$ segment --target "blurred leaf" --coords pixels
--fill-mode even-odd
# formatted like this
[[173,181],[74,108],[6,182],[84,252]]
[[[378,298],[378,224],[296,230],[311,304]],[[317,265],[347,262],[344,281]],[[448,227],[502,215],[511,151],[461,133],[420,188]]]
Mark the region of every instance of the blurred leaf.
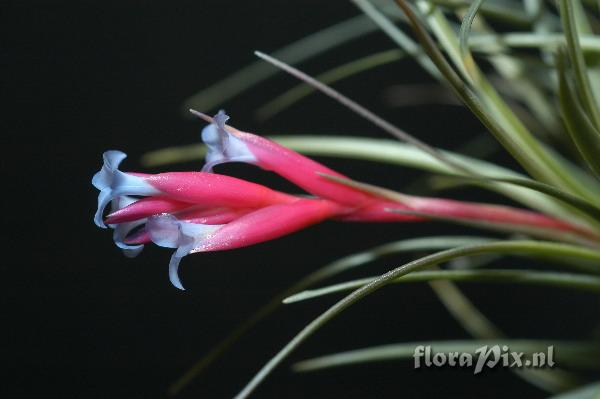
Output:
[[[525,13],[520,1],[506,0],[493,1],[489,0],[480,7],[480,12],[487,17],[494,19],[498,21],[518,26],[528,27],[534,20],[535,16],[533,18]],[[473,0],[427,0],[431,3],[449,9],[458,9],[467,8],[473,4]]]
[[[448,353],[452,352],[476,354],[478,349],[485,346],[491,347],[497,345],[502,346],[506,345],[513,352],[522,352],[530,358],[534,353],[546,352],[549,346],[554,346],[555,353],[560,353],[560,361],[566,365],[578,367],[593,368],[600,366],[600,343],[596,342],[561,341],[538,340],[501,339],[499,340],[467,340],[445,341],[427,341],[403,343],[384,345],[337,353],[306,360],[294,364],[293,369],[300,372],[313,371],[329,368],[358,364],[394,360],[413,359],[416,347],[421,346],[425,347],[430,346],[433,353]],[[554,398],[562,398],[561,395]]]
[[462,21],[459,33],[459,49],[466,69],[471,71],[469,75],[472,76],[477,76],[473,71],[476,66],[473,58],[470,52],[468,45],[469,34],[470,34],[472,23],[485,0],[474,0],[469,7]]
[[555,395],[547,399],[596,399],[600,398],[600,382],[594,382],[568,391],[560,394],[559,395]]
[[[273,54],[293,64],[302,62],[325,52],[346,42],[353,40],[377,29],[368,18],[361,15],[341,22],[309,35],[280,49],[276,50]],[[185,103],[185,109],[194,108],[206,112],[213,109],[228,100],[243,92],[264,80],[276,74],[278,71],[260,61],[257,61],[239,69],[228,77],[211,85],[188,99]]]
[[[548,48],[554,50],[566,44],[564,35],[556,33],[542,33],[520,32],[507,32],[505,33],[484,33],[473,33],[469,39],[469,47],[472,51],[485,52],[494,52],[499,50],[493,45],[500,45],[512,48]],[[600,53],[600,37],[596,36],[588,35],[579,37],[582,51],[592,53]]]
[[[433,291],[454,318],[469,334],[478,339],[498,339],[505,338],[505,334],[474,305],[461,291],[455,284],[449,281],[431,281],[429,284]],[[558,368],[549,370],[543,369],[529,369],[510,369],[515,375],[531,384],[549,392],[555,392],[571,388],[577,384],[577,378],[570,373]]]
[[434,78],[441,80],[441,75],[427,55],[423,52],[418,44],[411,38],[394,24],[392,20],[392,15],[386,15],[376,7],[368,0],[352,0],[353,3],[368,17],[391,39],[404,51],[409,55],[413,57],[418,64]]
[[[359,58],[350,62],[336,67],[319,75],[315,76],[318,80],[326,84],[332,84],[341,80],[376,67],[400,60],[404,57],[404,53],[400,50],[394,49],[376,53],[365,57]],[[310,94],[317,90],[306,84],[299,84],[278,96],[262,106],[256,111],[256,115],[259,120],[265,120],[272,117],[286,109]]]

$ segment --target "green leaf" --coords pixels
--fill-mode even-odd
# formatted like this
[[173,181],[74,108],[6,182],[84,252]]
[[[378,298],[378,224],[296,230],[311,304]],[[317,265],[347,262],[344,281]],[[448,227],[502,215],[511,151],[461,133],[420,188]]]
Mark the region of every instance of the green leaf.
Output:
[[349,270],[363,266],[382,257],[416,251],[428,251],[444,249],[467,245],[473,245],[492,241],[492,238],[469,236],[433,236],[429,237],[402,240],[385,244],[340,258],[318,269],[302,278],[294,284],[277,295],[245,321],[228,334],[222,341],[213,346],[212,350],[201,358],[184,374],[170,386],[169,392],[172,396],[178,393],[215,361],[219,358],[249,330],[279,308],[284,298],[334,276]]
[[[507,336],[472,303],[453,282],[440,280],[429,282],[430,287],[456,321],[470,334],[477,339],[499,339],[504,338]],[[558,368],[554,368],[550,370],[542,369],[529,369],[510,369],[514,374],[525,381],[548,392],[556,392],[571,388],[577,384],[577,377],[568,372]]]
[[559,0],[560,15],[568,45],[567,49],[574,68],[577,92],[581,97],[582,105],[592,124],[596,129],[600,129],[600,112],[596,98],[591,86],[585,61],[580,44],[576,21],[575,10],[576,7],[582,8],[580,3],[579,5],[579,0]]
[[559,52],[557,59],[557,69],[559,77],[559,98],[561,110],[565,124],[569,133],[579,152],[590,168],[597,176],[600,176],[600,133],[596,128],[584,110],[580,102],[579,97],[569,82],[568,72],[565,63],[565,57],[563,52]]
[[441,75],[432,62],[422,50],[418,44],[392,22],[393,15],[386,15],[376,7],[368,0],[352,0],[355,5],[368,17],[391,39],[405,52],[414,58],[417,63],[434,78],[441,80]]
[[600,396],[600,382],[593,382],[595,383],[588,384],[551,397],[548,399],[598,399]]
[[439,41],[464,77],[475,72],[477,85],[470,86],[457,73],[444,56],[422,22],[405,0],[396,1],[407,17],[424,50],[430,57],[456,93],[494,136],[510,153],[524,169],[537,179],[557,186],[567,190],[573,190],[587,198],[592,197],[588,189],[580,184],[565,168],[547,153],[539,141],[531,134],[514,114],[476,67],[468,70],[462,61],[457,40],[453,31],[449,27],[445,17],[440,11],[430,7],[428,3],[421,1],[417,2],[421,9],[427,13],[427,20],[436,34]]
[[236,397],[237,399],[247,398],[284,359],[288,356],[301,344],[322,327],[342,312],[365,297],[389,284],[398,278],[409,273],[446,262],[461,257],[489,253],[521,253],[536,254],[543,253],[558,256],[565,253],[576,255],[591,256],[600,261],[600,253],[576,246],[537,241],[501,241],[468,246],[443,251],[409,262],[382,275],[370,283],[356,290],[332,306],[306,326],[295,336],[274,356],[265,364]]
[[[485,0],[474,0],[469,7],[463,19],[459,33],[459,47],[463,60],[464,65],[468,70],[472,71],[477,68],[470,51],[468,45],[469,34],[470,34],[472,24],[480,8],[483,4]],[[471,71],[470,76],[477,76],[477,74]]]
[[[518,1],[501,0],[499,1],[489,1],[482,5],[480,11],[485,16],[508,24],[526,27],[530,25],[534,19],[525,13],[522,6],[522,2]],[[458,9],[467,8],[473,4],[473,0],[426,0],[429,2],[436,5],[453,10]]]
[[[499,34],[472,34],[469,39],[469,48],[473,51],[486,53],[496,51],[494,45],[501,45],[513,48],[547,48],[554,50],[566,44],[564,35],[556,33],[541,33],[519,32],[507,32]],[[600,53],[600,37],[588,35],[580,37],[580,46],[583,52],[596,53]]]
[[[532,270],[487,269],[483,270],[438,270],[414,272],[397,279],[393,283],[406,283],[423,282],[437,280],[444,280],[458,282],[476,282],[509,283],[538,285],[572,289],[600,293],[600,277],[596,276],[570,273],[546,272]],[[284,299],[282,303],[289,304],[358,288],[373,281],[376,277],[368,277],[310,290],[306,290],[290,296]]]
[[582,368],[595,368],[600,367],[600,343],[593,341],[589,342],[537,340],[502,339],[495,340],[462,340],[440,341],[428,341],[401,343],[384,345],[349,351],[341,352],[305,360],[294,364],[293,369],[301,372],[314,371],[336,367],[384,361],[394,361],[406,359],[412,359],[418,346],[431,347],[432,352],[445,353],[455,352],[462,353],[469,353],[475,356],[479,348],[486,346],[491,347],[496,345],[508,347],[511,352],[523,352],[528,358],[535,353],[546,352],[549,346],[554,346],[555,353],[560,353],[560,364]]

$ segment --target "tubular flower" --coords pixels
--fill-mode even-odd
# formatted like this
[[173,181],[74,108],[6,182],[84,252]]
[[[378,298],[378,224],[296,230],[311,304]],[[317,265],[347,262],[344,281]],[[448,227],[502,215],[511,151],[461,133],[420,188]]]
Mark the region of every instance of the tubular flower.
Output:
[[[213,118],[194,112],[211,123],[202,130],[202,138],[208,148],[205,165],[201,172],[173,172],[154,174],[119,171],[118,166],[127,156],[121,151],[108,151],[103,154],[104,165],[91,181],[99,191],[98,207],[93,221],[101,228],[114,228],[113,241],[129,256],[136,256],[148,242],[175,250],[169,264],[169,279],[177,288],[184,289],[177,274],[181,258],[191,253],[227,250],[252,245],[284,236],[328,219],[351,222],[377,222],[420,221],[435,217],[459,219],[524,230],[542,236],[548,232],[563,232],[587,239],[599,239],[583,227],[530,211],[503,206],[463,202],[444,199],[398,195],[398,200],[390,200],[377,193],[346,185],[323,176],[346,177],[321,164],[269,140],[250,133],[242,132],[225,124],[228,118],[222,110]],[[213,166],[228,162],[246,162],[277,173],[314,196],[310,198],[282,193],[261,185],[212,172]],[[102,220],[107,205],[111,203],[111,212]]]
[[[123,250],[127,256],[136,256],[143,249],[143,245],[152,242],[164,247],[178,248],[170,262],[170,279],[176,287],[183,288],[177,276],[177,268],[181,258],[191,252],[223,250],[250,245],[282,236],[348,211],[345,207],[326,200],[305,198],[282,193],[257,184],[227,176],[203,172],[168,172],[154,175],[119,171],[119,165],[127,156],[119,151],[107,151],[104,155],[104,165],[92,180],[94,186],[99,190],[98,205],[94,220],[99,227],[110,227],[115,229],[113,237],[116,245]],[[110,202],[112,212],[103,220],[104,210]]]

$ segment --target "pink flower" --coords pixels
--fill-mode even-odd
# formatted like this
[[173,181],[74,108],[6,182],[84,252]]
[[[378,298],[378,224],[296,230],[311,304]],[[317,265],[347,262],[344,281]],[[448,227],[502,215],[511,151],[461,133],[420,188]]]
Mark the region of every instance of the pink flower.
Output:
[[[106,224],[114,229],[113,240],[128,256],[135,256],[143,249],[143,245],[152,242],[159,246],[175,249],[169,264],[169,277],[174,286],[183,289],[178,276],[178,267],[182,258],[191,253],[227,250],[251,245],[278,238],[328,219],[343,221],[374,222],[421,221],[433,216],[501,225],[535,228],[539,231],[562,231],[589,238],[599,239],[585,228],[534,212],[502,206],[462,202],[444,199],[400,195],[397,201],[339,183],[323,176],[345,177],[321,164],[267,139],[235,129],[225,124],[228,118],[222,111],[212,118],[196,113],[212,123],[202,131],[202,137],[208,148],[205,166],[201,172],[173,172],[154,174],[119,171],[118,166],[127,156],[119,151],[104,152],[104,165],[91,181],[99,191],[98,206],[94,220],[99,227],[106,228]],[[247,162],[277,173],[316,197],[309,198],[282,193],[261,185],[227,176],[211,173],[213,166],[226,162]],[[111,203],[111,213],[103,220],[105,209]]]
[[[115,230],[113,238],[117,246],[123,249],[127,256],[136,256],[143,249],[143,245],[152,241],[158,245],[177,249],[170,263],[169,275],[174,285],[183,288],[177,276],[177,269],[181,258],[189,253],[237,248],[277,238],[348,211],[345,207],[327,200],[303,198],[279,192],[257,184],[227,176],[203,172],[171,172],[152,175],[133,172],[122,172],[117,167],[127,155],[118,151],[107,151],[104,155],[104,165],[92,180],[94,186],[99,189],[98,206],[94,219],[97,226],[105,228],[107,224]],[[108,203],[112,203],[112,212],[103,220],[104,211]]]

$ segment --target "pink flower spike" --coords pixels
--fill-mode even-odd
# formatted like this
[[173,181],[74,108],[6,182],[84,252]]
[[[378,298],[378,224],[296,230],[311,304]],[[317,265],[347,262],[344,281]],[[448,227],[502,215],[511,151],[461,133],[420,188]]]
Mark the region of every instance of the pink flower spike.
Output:
[[190,207],[190,203],[175,200],[162,196],[155,196],[143,198],[129,205],[109,214],[105,220],[105,224],[114,224],[128,222],[149,217],[156,214],[167,213],[172,213]]
[[166,214],[149,217],[146,227],[153,242],[160,246],[178,249],[172,256],[169,265],[169,276],[171,281],[176,287],[183,289],[177,273],[179,264],[182,257],[190,253],[225,250],[247,246],[274,239],[294,232],[332,217],[343,211],[341,207],[331,201],[312,199],[300,199],[293,203],[271,205],[247,214],[226,224],[216,225],[195,224],[178,220],[175,216]]
[[370,201],[371,196],[353,188],[340,185],[317,174],[320,173],[344,178],[346,177],[315,161],[265,138],[253,134],[240,131],[225,124],[229,117],[221,110],[213,119],[194,110],[190,111],[196,115],[212,123],[202,130],[202,139],[208,148],[206,158],[206,163],[202,170],[211,172],[213,167],[219,164],[231,162],[242,162],[254,164],[266,170],[272,171],[292,182],[308,192],[319,197],[329,199],[345,205],[360,206]]

